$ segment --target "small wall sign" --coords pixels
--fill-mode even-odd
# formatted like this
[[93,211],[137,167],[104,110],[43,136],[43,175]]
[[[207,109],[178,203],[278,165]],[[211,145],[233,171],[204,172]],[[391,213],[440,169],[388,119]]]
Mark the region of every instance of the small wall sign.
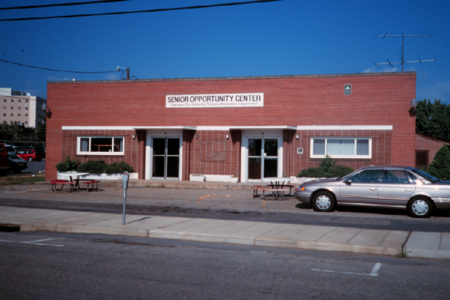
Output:
[[297,154],[303,154],[303,148],[297,148]]

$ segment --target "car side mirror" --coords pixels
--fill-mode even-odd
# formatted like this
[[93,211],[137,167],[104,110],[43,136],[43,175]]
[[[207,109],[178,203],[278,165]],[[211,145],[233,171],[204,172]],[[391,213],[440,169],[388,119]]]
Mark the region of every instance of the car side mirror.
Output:
[[343,182],[347,184],[350,185],[352,182],[351,178],[348,179]]

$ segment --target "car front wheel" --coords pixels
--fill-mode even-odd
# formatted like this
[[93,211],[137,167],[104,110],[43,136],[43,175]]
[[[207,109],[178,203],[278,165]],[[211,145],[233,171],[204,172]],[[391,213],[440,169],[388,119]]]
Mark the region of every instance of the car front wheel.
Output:
[[432,205],[431,201],[426,198],[416,198],[411,200],[408,204],[408,210],[411,215],[412,216],[418,218],[426,218],[430,217],[433,208]]
[[33,160],[32,157],[29,157],[28,160],[30,162],[34,161]]
[[313,206],[316,211],[323,212],[330,212],[334,210],[335,208],[336,202],[335,198],[331,193],[324,191],[320,192],[318,192],[314,197],[312,201]]

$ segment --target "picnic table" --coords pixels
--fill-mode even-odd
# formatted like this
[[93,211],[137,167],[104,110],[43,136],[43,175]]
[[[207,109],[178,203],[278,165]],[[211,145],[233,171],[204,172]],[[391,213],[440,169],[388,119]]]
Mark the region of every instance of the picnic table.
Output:
[[[276,199],[285,197],[285,191],[288,187],[289,188],[289,192],[286,196],[290,196],[292,191],[293,185],[284,184],[284,179],[280,184],[280,180],[273,180],[275,181],[270,181],[270,185],[260,185],[250,186],[253,190],[253,198],[259,197],[258,192],[258,191],[262,191],[263,195],[263,199],[265,200],[266,192],[270,192],[275,198]],[[285,180],[288,182],[289,184],[289,180]]]

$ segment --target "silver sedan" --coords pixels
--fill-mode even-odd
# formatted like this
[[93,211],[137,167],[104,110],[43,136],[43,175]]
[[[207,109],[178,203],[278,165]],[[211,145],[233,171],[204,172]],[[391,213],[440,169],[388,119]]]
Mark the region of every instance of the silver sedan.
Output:
[[328,212],[334,210],[337,205],[368,206],[390,208],[407,209],[411,216],[421,218],[429,217],[434,209],[445,209],[450,208],[450,182],[440,180],[420,170],[410,167],[384,166],[368,166],[358,170],[341,178],[311,181],[300,185],[294,195],[300,202],[311,203],[316,211]]

